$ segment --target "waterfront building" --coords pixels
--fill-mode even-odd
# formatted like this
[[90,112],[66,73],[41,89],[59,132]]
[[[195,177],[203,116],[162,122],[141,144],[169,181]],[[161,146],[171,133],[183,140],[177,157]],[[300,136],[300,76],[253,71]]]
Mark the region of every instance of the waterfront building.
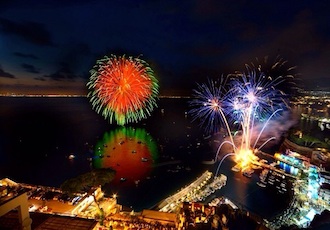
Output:
[[190,226],[211,226],[211,220],[212,220],[214,216],[216,211],[216,207],[194,202],[190,203],[191,202],[183,202],[180,207],[179,216],[179,220],[178,229],[186,229]]
[[325,171],[321,171],[320,173],[321,183],[326,183],[330,184],[330,172]]
[[[14,194],[12,193],[8,193],[7,196],[2,196],[0,202],[0,217],[1,217],[10,212],[13,210],[17,210],[17,216],[16,221],[18,220],[17,226],[18,225],[20,229],[29,230],[31,230],[32,219],[30,217],[28,209],[27,195],[26,191],[22,191]],[[0,228],[2,228],[1,225]]]
[[267,170],[266,175],[262,176],[262,177],[261,181],[265,183],[269,189],[273,189],[274,187],[275,191],[276,191],[281,194],[287,194],[292,186],[292,185],[288,177],[287,177],[283,174],[282,174],[277,171],[271,170]]
[[160,211],[150,210],[143,210],[140,216],[140,218],[144,220],[145,222],[150,223],[158,222],[159,223],[162,225],[175,228],[177,227],[178,219],[178,218],[177,214],[173,213],[159,212]]
[[[92,204],[103,197],[104,194],[103,193],[100,186],[97,188],[93,188],[84,196],[80,199],[78,203],[71,212],[71,214],[76,215],[80,214],[84,211]],[[78,198],[79,200],[79,197]]]
[[317,166],[310,164],[309,159],[295,152],[288,150],[287,149],[286,154],[275,153],[274,156],[278,161],[279,167],[286,173],[288,173],[303,179],[307,182],[307,186],[306,191],[308,197],[314,199],[318,199],[318,193],[320,185],[319,169]]
[[[39,212],[33,212],[29,210],[35,205],[31,205],[30,197],[33,193],[30,191],[35,190],[41,191],[34,186],[17,183],[7,178],[0,180],[1,195],[0,204],[0,229],[21,229],[26,230],[37,229],[35,230],[49,229],[92,230],[96,229],[97,221],[93,219],[89,219],[69,216],[64,213],[56,213],[60,215],[54,215],[54,213],[48,213],[47,211],[52,209],[46,206],[42,207]],[[60,201],[54,199],[55,205],[62,204]],[[94,194],[97,196],[100,190],[94,190],[98,192]],[[44,202],[41,199],[40,202]]]
[[8,191],[6,186],[0,186],[0,197],[5,197],[7,195]]
[[309,160],[309,158],[307,158],[295,152],[293,152],[289,150],[287,150],[285,154],[277,153],[273,154],[276,160],[277,158],[279,167],[287,173],[297,176],[297,175],[302,172],[300,171],[306,168],[310,165]]
[[321,199],[329,205],[330,205],[330,184],[327,183],[323,183],[320,187],[318,193],[319,198]]
[[[181,204],[179,213],[179,217],[178,230],[191,229],[191,230],[204,229],[209,229],[213,230],[218,229],[226,230],[231,229],[250,229],[269,230],[265,225],[264,221],[263,221],[258,217],[240,209],[231,201],[224,197],[218,197],[214,199],[217,200],[216,205],[205,204],[197,202],[185,202]],[[213,204],[215,202],[210,202]]]
[[[11,181],[8,179],[2,179],[0,187],[4,194],[1,198],[0,215],[0,229],[20,229],[29,230],[33,229],[40,230],[47,229],[76,230],[107,230],[111,227],[113,229],[125,229],[137,228],[158,229],[158,228],[172,230],[177,229],[178,217],[176,213],[161,212],[154,210],[144,210],[138,213],[130,212],[125,212],[122,206],[117,204],[116,196],[110,197],[105,197],[100,187],[90,189],[87,193],[81,194],[77,194],[69,199],[62,199],[63,193],[61,190],[47,187],[22,184]],[[55,196],[51,196],[50,200],[44,198],[49,190],[54,193],[60,193]]]
[[322,171],[319,173],[320,179],[320,184],[321,184],[319,188],[318,195],[327,205],[330,205],[330,172],[326,171]]

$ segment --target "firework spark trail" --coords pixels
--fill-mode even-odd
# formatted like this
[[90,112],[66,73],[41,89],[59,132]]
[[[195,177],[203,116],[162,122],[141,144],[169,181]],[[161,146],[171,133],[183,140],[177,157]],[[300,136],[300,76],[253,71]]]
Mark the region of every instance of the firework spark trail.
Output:
[[225,159],[230,156],[235,156],[235,153],[229,153],[227,154],[223,157],[219,163],[215,174],[214,173],[215,177],[217,176],[220,169],[220,167]]
[[218,147],[215,157],[214,161],[216,161],[219,153],[221,149],[224,144],[228,144],[232,145],[232,146],[234,150],[234,153],[237,149],[237,148],[235,144],[231,141],[223,141],[219,147]]
[[111,55],[111,57],[106,56],[96,62],[96,65],[90,71],[91,75],[87,86],[90,91],[88,96],[92,105],[96,112],[108,119],[110,123],[116,121],[120,126],[130,122],[136,122],[149,116],[150,116],[152,109],[157,106],[156,102],[159,88],[157,79],[155,78],[152,70],[146,62],[138,58]]
[[256,148],[257,142],[258,142],[261,135],[265,129],[272,117],[278,112],[284,110],[282,109],[277,109],[276,111],[271,114],[271,115],[264,124],[261,130],[258,135],[258,137],[257,137],[253,146],[253,148]]

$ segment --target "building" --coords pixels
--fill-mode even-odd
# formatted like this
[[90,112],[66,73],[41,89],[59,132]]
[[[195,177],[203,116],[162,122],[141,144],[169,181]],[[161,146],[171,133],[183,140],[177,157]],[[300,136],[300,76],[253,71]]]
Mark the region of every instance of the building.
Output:
[[[31,225],[31,229],[36,230],[94,230],[98,230],[97,225],[98,227],[98,222],[93,219],[89,219],[74,217],[65,216],[49,214],[38,212],[31,212],[30,217],[32,222]],[[0,229],[20,230],[22,229],[18,221],[18,212],[14,211],[10,211],[10,212],[1,217],[0,218]]]
[[324,183],[320,186],[318,194],[320,199],[321,199],[326,202],[327,202],[328,205],[330,205],[330,184],[326,183]]
[[179,218],[178,229],[186,229],[190,226],[195,226],[199,225],[200,227],[203,226],[211,226],[211,220],[215,214],[216,207],[202,204],[203,203],[189,202],[184,202],[182,203],[181,204],[181,208],[179,214]]
[[[14,182],[6,178],[0,181],[0,189],[1,193],[0,204],[0,229],[21,230],[29,230],[33,229],[38,230],[53,229],[66,230],[92,230],[96,229],[97,221],[93,219],[80,218],[68,216],[49,214],[38,212],[29,212],[28,194],[32,190],[27,187]],[[93,194],[97,197],[102,196],[101,189],[95,189]]]
[[330,172],[325,171],[321,171],[319,175],[320,175],[320,180],[322,183],[326,183],[330,184]]
[[177,214],[173,213],[169,213],[151,210],[143,210],[141,214],[141,218],[145,221],[150,223],[157,222],[163,225],[171,226],[176,227],[177,225]]
[[[31,230],[32,218],[31,220],[30,215],[28,209],[28,202],[27,195],[26,191],[21,191],[16,194],[8,193],[6,197],[2,196],[1,198],[0,209],[0,217],[1,217],[15,209],[17,210],[17,216],[16,220],[18,223],[16,224],[20,227],[17,229],[30,230]],[[0,229],[5,229],[1,227],[0,225]]]

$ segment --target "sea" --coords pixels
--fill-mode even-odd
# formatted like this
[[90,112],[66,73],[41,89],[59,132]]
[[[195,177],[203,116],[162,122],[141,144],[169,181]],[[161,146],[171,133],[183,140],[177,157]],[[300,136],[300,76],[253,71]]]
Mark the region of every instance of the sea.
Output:
[[[221,141],[218,136],[207,135],[198,123],[192,122],[189,112],[189,98],[160,98],[157,106],[148,118],[136,123],[123,126],[112,124],[94,111],[91,105],[86,97],[0,97],[0,178],[8,178],[20,183],[56,187],[60,187],[64,181],[90,171],[95,168],[103,168],[110,167],[116,170],[116,178],[102,188],[108,196],[116,194],[118,198],[118,203],[138,211],[151,208],[162,200],[186,186],[207,170],[214,172],[219,168],[219,173],[227,175],[227,185],[215,193],[209,199],[219,196],[226,196],[243,209],[267,219],[271,219],[286,208],[289,200],[281,194],[273,193],[260,187],[256,183],[259,179],[256,173],[250,179],[230,169],[236,164],[229,156],[220,166],[216,163],[210,165],[210,160],[215,158]],[[271,147],[268,151],[274,151]]]

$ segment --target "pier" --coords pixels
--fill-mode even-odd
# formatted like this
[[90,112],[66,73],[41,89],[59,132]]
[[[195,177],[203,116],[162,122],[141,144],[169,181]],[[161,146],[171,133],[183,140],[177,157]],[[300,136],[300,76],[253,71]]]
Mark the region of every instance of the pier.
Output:
[[227,178],[225,175],[221,174],[221,175],[213,179],[212,172],[206,171],[199,177],[193,182],[176,193],[168,197],[159,203],[156,207],[157,210],[164,212],[174,212],[177,208],[180,203],[185,202],[192,202],[201,201],[214,192],[219,189],[226,184]]

